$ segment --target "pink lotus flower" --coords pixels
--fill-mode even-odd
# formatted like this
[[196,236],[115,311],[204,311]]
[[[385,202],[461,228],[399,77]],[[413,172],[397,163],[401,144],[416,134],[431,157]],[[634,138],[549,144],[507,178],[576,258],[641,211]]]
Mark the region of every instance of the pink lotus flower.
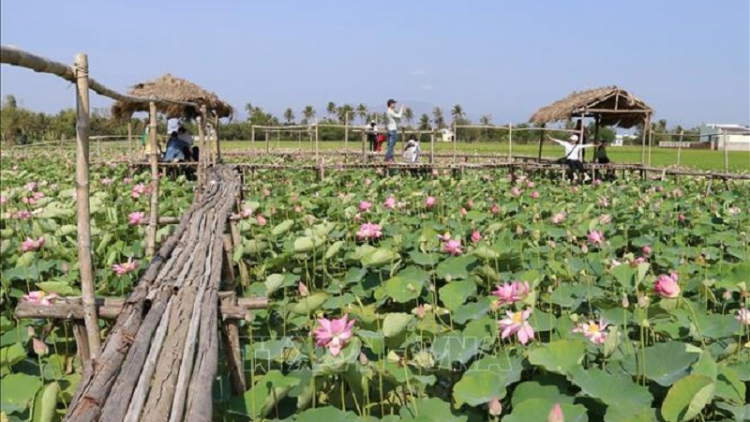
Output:
[[471,238],[472,242],[477,243],[480,241],[481,241],[482,237],[481,233],[477,230],[474,230],[471,236]]
[[30,252],[37,251],[43,247],[45,243],[45,239],[43,236],[35,240],[31,238],[27,237],[22,243],[21,248],[23,252]]
[[604,235],[602,231],[593,230],[589,232],[588,236],[588,240],[591,244],[600,245],[604,243],[605,239]]
[[547,422],[565,422],[564,416],[563,412],[559,403],[556,403],[552,408],[549,413],[547,418]]
[[609,224],[612,220],[612,218],[610,214],[602,214],[599,219],[599,223],[603,225]]
[[553,224],[559,225],[560,224],[565,221],[566,217],[566,213],[562,212],[554,215],[551,220]]
[[111,185],[113,182],[113,180],[109,178],[105,178],[101,180],[102,185],[107,186]]
[[358,239],[363,240],[367,240],[369,239],[374,240],[380,238],[382,235],[382,229],[380,225],[368,222],[361,225],[359,230],[356,235],[357,235]]
[[498,322],[499,327],[502,331],[501,338],[504,339],[512,335],[516,334],[519,341],[522,345],[526,345],[530,339],[534,339],[534,332],[533,328],[527,321],[532,311],[530,308],[525,310],[516,312],[506,311],[507,317]]
[[573,186],[572,190],[574,194],[575,193],[579,193],[579,189],[578,186]]
[[488,413],[492,416],[497,417],[501,415],[502,413],[502,406],[500,400],[497,398],[492,398],[488,404]]
[[521,193],[518,187],[513,187],[510,192],[511,196],[516,197],[520,196]]
[[269,197],[271,194],[270,190],[266,188],[264,188],[263,191],[263,196],[265,197]]
[[372,180],[368,178],[367,177],[364,181],[365,185],[369,186],[372,182]]
[[127,177],[123,179],[123,183],[128,184],[132,183],[134,179]]
[[139,183],[134,186],[131,190],[131,195],[133,199],[138,199],[143,195],[146,193],[146,188],[144,184],[143,183]]
[[674,298],[678,297],[681,291],[678,282],[677,278],[676,273],[671,273],[673,274],[667,275],[663,274],[659,276],[654,286],[654,291],[662,297],[665,298]]
[[260,226],[265,226],[267,223],[267,219],[261,215],[257,215],[256,218],[256,223]]
[[435,177],[439,177],[439,171],[437,169],[433,169],[432,172],[432,176]]
[[139,265],[138,261],[134,261],[131,256],[127,262],[113,265],[113,270],[118,277],[125,275],[138,269]]
[[322,347],[326,347],[334,358],[338,355],[347,342],[352,336],[352,328],[355,323],[355,320],[348,321],[348,315],[344,315],[341,319],[330,319],[322,318],[318,319],[319,326],[315,329],[314,334],[316,338],[316,345]]
[[27,220],[31,218],[32,216],[31,212],[26,210],[22,210],[17,212],[16,211],[15,217],[20,220]]
[[463,217],[465,217],[468,213],[466,209],[462,207],[460,210],[460,215]]
[[644,255],[650,255],[652,252],[652,250],[650,246],[646,245],[644,247],[643,245],[642,251]]
[[593,344],[604,344],[606,340],[608,334],[605,330],[608,324],[601,320],[597,323],[591,320],[587,323],[580,323],[577,327],[571,331],[577,333],[581,333],[590,340]]
[[428,196],[425,201],[425,207],[427,208],[431,208],[436,202],[436,198],[431,196]]
[[372,208],[372,203],[367,201],[361,201],[359,205],[359,208],[361,212],[366,212]]
[[602,181],[599,179],[595,179],[593,183],[596,187],[597,186],[601,185]]
[[145,218],[145,213],[143,212],[133,212],[129,214],[128,215],[128,221],[130,225],[139,225]]
[[243,207],[243,208],[240,212],[240,217],[244,219],[246,219],[252,216],[253,214],[253,210],[249,207]]
[[527,184],[527,188],[531,189],[535,187],[535,183],[532,181],[528,181]]
[[304,283],[300,282],[299,281],[298,288],[298,292],[299,292],[301,296],[305,297],[309,295],[309,293],[310,293],[308,288]]
[[463,253],[460,240],[449,240],[444,243],[443,248],[444,251],[452,255],[459,255]]
[[43,291],[30,291],[29,293],[23,296],[23,300],[26,302],[32,303],[44,306],[50,305],[52,300],[59,296],[55,293],[47,293]]
[[469,200],[466,205],[466,208],[469,209],[473,209],[474,205],[474,204],[473,200]]
[[533,191],[531,195],[531,196],[533,199],[537,199],[541,196],[540,195],[538,191]]
[[8,199],[7,198],[6,196],[0,195],[0,205],[4,205],[6,204]]
[[394,209],[396,206],[396,200],[395,198],[391,196],[386,199],[383,204],[386,209]]
[[501,209],[499,205],[497,204],[493,204],[490,210],[492,214],[496,215],[501,212]]
[[492,292],[492,295],[498,297],[497,305],[510,304],[523,300],[528,294],[530,290],[530,287],[528,282],[513,281],[512,283],[505,283],[502,285],[496,285],[496,290]]
[[743,325],[750,326],[750,309],[739,309],[738,312],[737,316],[735,318],[739,323]]
[[32,192],[35,190],[36,190],[38,183],[36,182],[29,182],[24,185],[24,189],[28,191]]
[[683,214],[679,214],[678,216],[678,220],[679,222],[683,222],[687,219],[686,218]]

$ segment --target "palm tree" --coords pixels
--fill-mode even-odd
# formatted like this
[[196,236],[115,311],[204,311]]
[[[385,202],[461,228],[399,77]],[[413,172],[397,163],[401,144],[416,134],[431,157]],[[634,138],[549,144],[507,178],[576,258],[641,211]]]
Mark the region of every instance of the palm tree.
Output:
[[293,110],[291,109],[293,108],[287,108],[284,113],[284,118],[287,124],[293,124],[295,119],[295,115]]
[[458,104],[454,105],[451,111],[451,115],[453,119],[453,123],[456,124],[461,124],[463,123],[464,113],[462,106]]
[[251,120],[250,119],[252,115],[255,110],[255,107],[251,104],[253,103],[246,103],[244,108],[248,116],[247,115],[247,120]]
[[311,120],[315,117],[316,113],[315,108],[311,105],[306,105],[302,111],[303,119],[303,123],[305,124],[309,124]]
[[444,118],[443,111],[441,108],[436,106],[433,110],[432,112],[433,116],[433,121],[437,128],[440,129],[444,127],[445,127],[445,122]]
[[337,116],[340,124],[345,124],[347,121],[347,115],[352,116],[354,113],[353,109],[354,110],[352,106],[348,104],[343,104],[343,105],[339,107],[336,111]]
[[412,109],[407,107],[408,108],[405,108],[403,113],[403,117],[405,121],[409,126],[412,121],[413,121],[414,117],[414,115]]
[[335,103],[333,101],[329,101],[327,105],[327,112],[330,117],[334,117],[335,116],[337,111],[337,107]]
[[479,120],[481,125],[486,126],[491,126],[492,124],[492,116],[490,115],[482,115]]
[[419,130],[429,130],[431,129],[430,124],[430,117],[426,114],[422,114],[419,121]]
[[368,110],[367,106],[361,103],[359,103],[356,108],[356,113],[359,118],[362,119],[363,123],[366,124],[368,115]]

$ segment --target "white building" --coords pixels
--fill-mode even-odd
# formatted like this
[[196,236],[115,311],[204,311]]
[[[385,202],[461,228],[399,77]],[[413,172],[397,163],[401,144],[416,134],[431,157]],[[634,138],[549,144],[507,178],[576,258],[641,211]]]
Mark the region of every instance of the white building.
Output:
[[442,128],[437,131],[437,140],[440,142],[453,142],[454,140],[454,133],[450,130],[446,128]]
[[700,142],[705,143],[710,143],[712,149],[719,150],[723,150],[726,143],[726,149],[732,151],[750,151],[750,127],[734,124],[705,124],[700,127]]

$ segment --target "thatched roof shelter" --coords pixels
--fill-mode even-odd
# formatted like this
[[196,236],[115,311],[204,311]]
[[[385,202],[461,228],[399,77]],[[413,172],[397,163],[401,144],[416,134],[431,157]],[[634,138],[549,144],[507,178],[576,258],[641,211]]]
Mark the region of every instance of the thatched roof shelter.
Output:
[[640,99],[623,89],[616,86],[609,86],[578,92],[574,92],[567,97],[540,109],[530,118],[531,122],[537,124],[545,124],[583,116],[588,117],[595,117],[601,125],[629,128],[644,123],[645,119],[653,114],[653,109]]
[[[232,117],[233,109],[227,102],[220,100],[216,94],[205,90],[192,82],[174,76],[170,74],[166,74],[154,80],[136,84],[127,92],[132,96],[161,99],[173,101],[197,103],[198,107],[171,103],[157,103],[157,111],[164,114],[170,118],[184,117],[190,120],[200,115],[200,106],[205,105],[210,116],[221,118],[226,117]],[[149,112],[149,104],[117,101],[112,107],[112,115],[118,119],[126,119],[136,112]]]

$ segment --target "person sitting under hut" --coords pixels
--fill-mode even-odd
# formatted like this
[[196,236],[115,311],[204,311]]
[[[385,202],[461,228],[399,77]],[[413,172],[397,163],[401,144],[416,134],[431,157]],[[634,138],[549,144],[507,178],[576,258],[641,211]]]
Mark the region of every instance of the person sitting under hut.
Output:
[[184,126],[180,126],[178,130],[178,139],[186,143],[188,147],[187,149],[186,156],[187,159],[197,162],[199,157],[199,148],[196,146],[194,146],[194,141],[193,137],[189,134]]
[[581,153],[585,148],[590,148],[596,146],[593,144],[588,144],[584,145],[579,143],[579,138],[577,135],[573,135],[569,138],[571,142],[568,142],[556,139],[548,135],[549,139],[559,144],[565,148],[565,156],[562,163],[567,164],[571,173],[582,172],[584,169],[583,164],[581,161],[582,158]]
[[370,151],[376,151],[376,147],[378,134],[378,130],[375,122],[371,121],[365,128],[366,135],[370,146]]
[[416,136],[412,134],[407,142],[403,153],[403,157],[410,163],[417,163],[421,156],[421,149],[420,144]]
[[164,161],[169,162],[184,162],[189,155],[190,148],[189,145],[178,137],[178,132],[174,130],[171,134],[169,139],[167,143],[166,151],[164,155]]

